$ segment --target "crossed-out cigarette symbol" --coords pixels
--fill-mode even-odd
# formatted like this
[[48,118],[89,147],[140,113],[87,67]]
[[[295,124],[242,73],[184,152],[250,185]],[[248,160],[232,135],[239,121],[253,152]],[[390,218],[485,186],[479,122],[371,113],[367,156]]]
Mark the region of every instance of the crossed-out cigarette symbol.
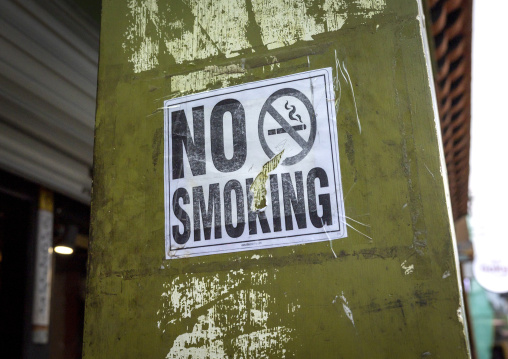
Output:
[[[261,110],[258,123],[258,133],[261,145],[266,154],[269,158],[273,158],[275,154],[266,141],[264,129],[264,122],[268,112],[280,126],[280,128],[270,129],[266,132],[268,136],[276,135],[286,133],[296,142],[301,149],[301,151],[295,155],[284,159],[281,165],[292,165],[299,162],[308,154],[312,147],[316,136],[316,117],[314,109],[309,99],[301,92],[293,88],[285,88],[276,91],[265,102]],[[307,130],[307,125],[302,123],[297,125],[292,125],[273,107],[273,102],[283,96],[292,97],[302,102],[307,110],[309,115],[310,123],[310,134],[307,141],[297,131]],[[292,115],[295,110],[294,106],[289,106],[293,108],[289,115],[292,120],[296,119]],[[301,123],[301,117],[297,115],[298,119]],[[286,109],[288,109],[286,101]]]

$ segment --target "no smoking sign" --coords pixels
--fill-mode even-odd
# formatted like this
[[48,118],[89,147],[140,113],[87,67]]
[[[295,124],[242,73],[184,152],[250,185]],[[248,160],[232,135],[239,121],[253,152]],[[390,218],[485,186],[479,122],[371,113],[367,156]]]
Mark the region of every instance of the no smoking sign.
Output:
[[[340,176],[333,89],[331,79],[331,69],[327,68],[274,79],[260,81],[165,101],[165,199],[166,259],[284,246],[341,238],[347,235],[344,218],[344,209]],[[256,204],[261,196],[263,207],[257,208]]]

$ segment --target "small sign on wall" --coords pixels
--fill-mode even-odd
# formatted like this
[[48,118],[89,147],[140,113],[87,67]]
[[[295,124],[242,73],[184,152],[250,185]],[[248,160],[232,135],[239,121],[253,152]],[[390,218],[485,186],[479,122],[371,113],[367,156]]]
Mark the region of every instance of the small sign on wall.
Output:
[[331,70],[327,68],[187,96],[165,101],[165,210],[166,258],[177,258],[292,245],[347,237],[340,172],[338,143]]
[[35,344],[47,344],[49,340],[50,310],[52,270],[53,238],[53,221],[54,217],[53,210],[53,193],[45,189],[41,188],[39,196],[39,207],[37,215],[37,231],[35,261],[35,272],[33,302],[32,315],[32,339]]

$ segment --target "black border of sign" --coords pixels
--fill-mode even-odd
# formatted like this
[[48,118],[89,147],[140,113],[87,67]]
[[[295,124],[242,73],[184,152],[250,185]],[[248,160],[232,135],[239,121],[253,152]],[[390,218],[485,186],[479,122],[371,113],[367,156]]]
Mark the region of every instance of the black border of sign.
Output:
[[[338,198],[337,183],[334,153],[333,145],[337,143],[332,139],[332,135],[330,111],[328,104],[326,104],[331,149],[334,180],[338,218],[339,230],[321,231],[313,233],[307,233],[301,234],[280,236],[268,238],[261,238],[243,241],[214,244],[199,246],[185,247],[187,246],[172,249],[172,236],[169,232],[169,251],[190,250],[208,247],[220,246],[245,243],[252,243],[280,238],[292,238],[302,236],[309,236],[324,233],[333,233],[342,231],[340,218],[341,212],[340,204]],[[240,90],[220,93],[215,95],[203,97],[197,97],[198,94],[192,94],[198,98],[195,98],[191,100],[174,103],[171,104],[170,107],[200,100],[236,93],[253,90],[266,87],[299,81],[309,79],[323,77],[325,88],[326,99],[328,99],[329,89],[325,73],[319,75],[311,76],[288,81],[283,81],[266,85]],[[169,139],[170,124],[169,108],[165,108],[167,115],[168,127],[166,130]],[[170,203],[170,188],[171,178],[168,178],[168,188],[166,200]],[[168,147],[167,165],[169,170],[171,168],[169,148]],[[171,231],[170,215],[165,213],[165,218],[168,217],[168,230]],[[273,81],[274,79],[259,80],[259,82],[269,81]],[[171,177],[171,171],[168,171],[169,177]],[[299,74],[288,75],[290,76],[294,76]],[[242,86],[245,84],[237,85],[238,86]]]

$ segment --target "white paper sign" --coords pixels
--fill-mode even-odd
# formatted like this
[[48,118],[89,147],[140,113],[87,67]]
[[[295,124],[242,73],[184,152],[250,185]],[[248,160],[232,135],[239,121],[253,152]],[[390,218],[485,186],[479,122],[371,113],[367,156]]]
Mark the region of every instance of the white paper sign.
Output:
[[[503,235],[498,233],[500,227],[491,225],[494,223],[502,223],[501,215],[503,211],[497,212],[491,210],[495,205],[486,206],[485,202],[493,200],[488,198],[483,197],[475,201],[476,209],[483,209],[483,212],[474,212],[470,222],[473,228],[472,235],[474,239],[474,252],[473,271],[475,278],[482,287],[491,292],[498,293],[508,293],[508,259],[505,254],[508,253],[508,244]],[[487,189],[481,189],[484,193]]]
[[50,318],[50,306],[52,267],[53,218],[53,212],[43,209],[38,210],[37,227],[37,234],[35,266],[34,292],[33,301],[32,324],[38,326],[49,326]]
[[347,236],[342,194],[331,69],[327,68],[192,95],[165,101],[165,209],[166,259],[276,247],[342,238]]

